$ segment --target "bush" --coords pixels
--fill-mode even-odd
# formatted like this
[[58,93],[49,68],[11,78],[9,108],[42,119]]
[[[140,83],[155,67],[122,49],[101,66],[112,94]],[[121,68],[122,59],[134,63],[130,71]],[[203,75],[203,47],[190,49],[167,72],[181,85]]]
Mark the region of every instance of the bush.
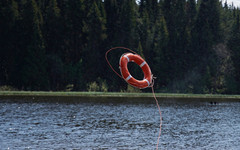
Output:
[[100,87],[99,86],[96,82],[96,81],[89,83],[88,86],[88,91],[91,92],[95,92],[100,91]]
[[108,92],[108,86],[105,80],[101,82],[101,91],[104,92]]
[[1,86],[0,87],[0,91],[17,91],[17,89],[11,86],[5,85]]
[[105,80],[100,80],[102,79],[98,78],[97,81],[92,82],[87,85],[87,90],[90,92],[107,92],[108,90],[108,86]]
[[69,91],[68,92],[73,90],[74,86],[73,84],[68,84],[66,87],[65,91]]

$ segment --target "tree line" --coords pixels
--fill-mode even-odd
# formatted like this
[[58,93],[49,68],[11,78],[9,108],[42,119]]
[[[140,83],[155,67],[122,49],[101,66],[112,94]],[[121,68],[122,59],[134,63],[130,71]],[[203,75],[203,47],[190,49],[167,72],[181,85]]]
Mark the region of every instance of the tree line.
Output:
[[[64,90],[83,91],[128,91],[133,89],[111,71],[107,64],[104,55],[109,48],[121,46],[130,48],[140,54],[149,64],[156,79],[155,84],[156,91],[161,92],[194,93],[207,93],[240,94],[240,29],[239,20],[240,10],[227,2],[223,3],[218,0],[167,0],[124,0],[120,1],[114,0],[43,0],[39,1],[33,0],[0,0],[0,86],[7,85],[19,90],[45,90],[60,91]],[[119,57],[126,51],[120,49],[109,54],[110,63],[118,70]],[[140,68],[130,62],[129,69],[132,75],[138,79],[144,78]]]

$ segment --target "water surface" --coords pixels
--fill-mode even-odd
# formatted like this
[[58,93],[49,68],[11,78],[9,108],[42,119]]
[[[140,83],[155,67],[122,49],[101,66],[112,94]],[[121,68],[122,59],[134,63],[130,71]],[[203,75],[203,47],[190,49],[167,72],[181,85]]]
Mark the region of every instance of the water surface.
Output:
[[[0,141],[1,149],[56,149],[144,149],[155,149],[159,130],[159,115],[157,107],[153,100],[145,103],[123,102],[87,102],[73,101],[69,102],[65,101],[55,101],[51,102],[43,101],[17,100],[19,101],[7,100],[0,100]],[[182,101],[180,102],[159,102],[162,111],[163,119],[162,134],[160,140],[159,149],[211,149],[215,150],[224,149],[229,149],[236,150],[240,148],[240,103],[236,102],[230,103],[217,103],[216,105],[205,102],[201,102],[191,103]]]

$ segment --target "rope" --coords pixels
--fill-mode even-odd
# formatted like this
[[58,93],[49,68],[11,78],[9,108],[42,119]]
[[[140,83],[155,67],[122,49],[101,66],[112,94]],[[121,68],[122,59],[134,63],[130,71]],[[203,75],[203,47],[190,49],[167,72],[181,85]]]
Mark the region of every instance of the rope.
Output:
[[105,58],[108,64],[113,71],[121,78],[123,77],[113,68],[108,59],[107,56],[110,51],[117,49],[124,49],[129,51],[135,54],[136,54],[136,52],[128,48],[122,47],[116,47],[109,49],[105,54]]
[[[155,79],[153,76],[153,81],[151,85],[148,87],[151,87],[153,96],[155,100],[159,111],[160,119],[159,133],[156,146],[156,150],[158,150],[158,147],[160,139],[161,134],[162,122],[162,116],[160,107],[157,99],[155,94],[153,86],[154,86],[154,79]],[[105,54],[105,58],[107,62],[110,67],[115,73],[116,74],[121,78],[123,78],[112,66],[109,61],[107,55],[108,57],[108,53],[113,50],[120,49],[124,49],[129,51],[135,54],[137,54],[136,52],[128,48],[122,47],[116,47],[109,49]]]
[[155,94],[153,86],[151,86],[152,91],[154,99],[155,99],[159,112],[160,118],[160,120],[159,133],[157,141],[156,150],[158,150],[158,147],[160,139],[161,134],[162,122],[162,116],[159,104]]

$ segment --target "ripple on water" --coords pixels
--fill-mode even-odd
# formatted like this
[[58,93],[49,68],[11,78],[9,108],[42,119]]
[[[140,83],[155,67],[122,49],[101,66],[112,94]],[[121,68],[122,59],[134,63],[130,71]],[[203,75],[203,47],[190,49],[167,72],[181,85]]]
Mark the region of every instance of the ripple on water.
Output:
[[[159,128],[159,116],[157,108],[155,104],[113,103],[84,103],[64,102],[60,103],[36,102],[24,101],[20,102],[0,101],[0,144],[2,149],[95,149],[154,149],[156,145]],[[236,149],[240,148],[240,116],[239,118],[240,107],[240,103],[220,103],[214,106],[207,103],[160,103],[163,119],[162,133],[159,145],[161,149]]]

